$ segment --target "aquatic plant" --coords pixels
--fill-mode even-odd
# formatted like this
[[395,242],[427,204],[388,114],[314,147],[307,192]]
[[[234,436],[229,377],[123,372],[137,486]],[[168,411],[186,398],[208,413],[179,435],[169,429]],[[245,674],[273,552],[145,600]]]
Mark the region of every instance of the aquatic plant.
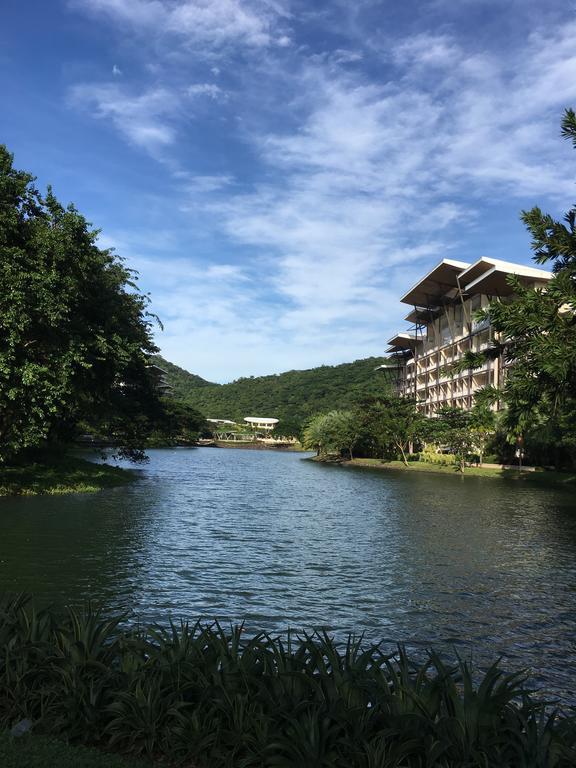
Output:
[[166,626],[131,626],[120,616],[110,618],[90,605],[79,611],[37,610],[28,598],[18,597],[0,604],[0,728],[8,729],[24,719],[32,722],[34,732],[132,755],[144,755],[187,766],[250,768],[466,768],[477,767],[564,768],[576,764],[576,717],[552,708],[528,690],[524,674],[507,674],[496,664],[481,674],[462,659],[448,665],[436,652],[429,652],[424,659],[412,659],[402,646],[392,653],[353,637],[339,644],[326,633],[248,636],[241,625],[227,629],[218,624],[170,623]]

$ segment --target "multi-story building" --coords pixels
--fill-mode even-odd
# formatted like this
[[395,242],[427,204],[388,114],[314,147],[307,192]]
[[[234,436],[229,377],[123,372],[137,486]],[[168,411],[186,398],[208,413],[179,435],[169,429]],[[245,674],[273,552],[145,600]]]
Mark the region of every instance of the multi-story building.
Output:
[[544,287],[551,276],[550,272],[535,268],[489,258],[482,258],[472,264],[445,258],[404,295],[400,301],[413,307],[405,319],[410,325],[409,330],[397,334],[389,340],[387,352],[395,357],[396,385],[399,394],[414,396],[421,411],[430,416],[442,406],[458,407],[466,410],[472,407],[474,393],[487,385],[500,386],[505,375],[505,362],[502,357],[486,361],[481,368],[455,373],[449,367],[468,352],[479,352],[488,348],[496,338],[489,320],[475,320],[478,310],[485,308],[494,299],[513,301],[513,290],[506,279],[513,274],[525,285],[535,289]]

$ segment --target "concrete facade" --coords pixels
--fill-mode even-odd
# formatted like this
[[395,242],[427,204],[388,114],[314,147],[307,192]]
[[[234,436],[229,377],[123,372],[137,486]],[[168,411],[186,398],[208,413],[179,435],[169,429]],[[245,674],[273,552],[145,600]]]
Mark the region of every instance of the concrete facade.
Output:
[[395,385],[399,395],[415,397],[420,411],[431,416],[439,407],[448,406],[469,410],[473,405],[473,395],[487,385],[501,386],[506,372],[506,364],[501,355],[496,359],[487,361],[478,369],[454,373],[448,370],[449,366],[459,360],[468,352],[480,352],[490,347],[497,338],[489,320],[477,320],[475,316],[478,311],[487,307],[492,300],[514,301],[514,292],[508,281],[509,275],[515,275],[523,285],[536,289],[544,289],[552,273],[540,269],[483,257],[473,264],[445,258],[404,295],[400,301],[413,307],[405,319],[410,325],[407,331],[398,333],[389,340],[387,352],[395,358]]

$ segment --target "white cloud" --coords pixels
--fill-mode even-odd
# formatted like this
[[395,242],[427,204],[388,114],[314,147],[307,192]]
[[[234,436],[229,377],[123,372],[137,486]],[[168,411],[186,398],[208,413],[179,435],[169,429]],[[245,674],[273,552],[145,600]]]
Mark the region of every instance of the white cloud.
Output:
[[[203,195],[224,190],[234,183],[233,177],[224,174],[216,175],[195,175],[184,172],[178,175],[185,180],[185,190],[187,194],[193,198],[197,195]],[[182,210],[186,210],[187,202],[181,205]]]
[[353,51],[345,49],[336,49],[333,54],[333,57],[336,63],[342,64],[355,63],[361,61],[363,58],[363,54],[359,51]]
[[188,95],[193,97],[200,96],[205,96],[213,100],[222,99],[226,98],[226,94],[218,85],[206,83],[198,83],[188,86],[187,91]]
[[282,30],[276,31],[276,23],[286,18],[287,14],[281,4],[255,0],[172,0],[72,0],[74,5],[97,14],[103,14],[120,23],[156,36],[170,35],[190,43],[199,44],[213,49],[230,44],[259,48],[275,44],[282,46],[290,42]]
[[401,41],[392,49],[393,60],[401,66],[436,67],[442,67],[451,66],[461,62],[462,53],[458,45],[448,35],[436,35],[428,33],[422,33]]
[[[232,239],[260,250],[271,287],[288,301],[287,308],[278,314],[275,323],[301,345],[312,327],[315,340],[331,330],[335,336],[345,332],[356,337],[359,350],[374,328],[391,331],[403,312],[390,286],[404,287],[431,262],[455,251],[464,259],[467,227],[476,222],[475,199],[488,194],[492,200],[533,195],[567,199],[573,188],[566,174],[560,146],[554,144],[554,129],[564,97],[576,98],[576,55],[566,45],[576,32],[574,24],[545,41],[536,38],[511,62],[469,53],[448,37],[419,37],[401,41],[393,52],[394,61],[403,67],[403,77],[397,84],[367,84],[358,77],[334,73],[330,67],[316,63],[303,71],[300,82],[309,104],[308,114],[295,131],[263,134],[252,137],[268,166],[282,174],[272,183],[260,185],[254,194],[232,198],[213,207]],[[421,69],[433,63],[436,71],[423,79]],[[460,225],[460,241],[454,239],[454,225]]]
[[[217,46],[223,43],[267,48],[262,67],[267,79],[250,69],[243,82],[247,97],[241,138],[248,138],[261,163],[259,178],[249,192],[243,191],[235,168],[177,172],[179,211],[192,211],[203,227],[225,235],[232,247],[241,246],[244,265],[167,260],[155,255],[141,263],[154,294],[154,309],[164,318],[167,331],[158,341],[170,358],[209,378],[227,379],[226,371],[249,374],[344,360],[378,352],[405,312],[396,299],[433,261],[449,254],[466,260],[466,238],[484,200],[507,203],[527,199],[570,202],[574,186],[565,166],[566,148],[557,136],[561,108],[576,101],[576,22],[535,34],[520,48],[498,54],[470,49],[452,35],[421,34],[394,41],[382,55],[388,66],[379,80],[363,69],[362,51],[343,48],[313,57],[294,49],[278,52],[282,36],[273,23],[284,19],[284,8],[222,0],[168,4],[153,0],[83,0],[87,4],[132,23]],[[225,95],[218,85],[198,82],[188,87],[187,101],[168,88],[152,88],[135,97],[110,86],[81,87],[75,98],[112,123],[131,141],[154,152],[160,145],[177,151],[176,130],[196,99],[205,96],[218,102]],[[264,101],[277,120],[273,129],[248,111]],[[292,55],[290,72],[275,73],[275,57]],[[526,259],[528,254],[510,254],[510,259]]]
[[172,122],[179,109],[179,98],[172,92],[164,88],[153,88],[138,95],[134,95],[114,84],[82,84],[72,88],[70,94],[72,103],[83,109],[87,110],[96,118],[109,121],[122,133],[129,142],[154,154],[160,149],[173,144],[177,134]]

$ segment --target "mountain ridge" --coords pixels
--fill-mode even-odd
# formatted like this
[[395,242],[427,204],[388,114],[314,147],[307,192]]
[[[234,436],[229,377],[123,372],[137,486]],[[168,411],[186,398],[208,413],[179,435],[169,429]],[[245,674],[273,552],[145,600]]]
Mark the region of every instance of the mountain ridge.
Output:
[[348,407],[361,396],[382,393],[388,389],[385,377],[377,368],[388,361],[383,357],[369,357],[333,366],[325,365],[303,370],[292,370],[281,373],[255,377],[242,377],[226,384],[210,382],[171,363],[160,356],[155,356],[155,362],[166,371],[168,381],[172,386],[174,397],[192,406],[202,412],[206,418],[219,418],[240,421],[247,415],[272,417],[301,424],[315,414],[335,409]]

